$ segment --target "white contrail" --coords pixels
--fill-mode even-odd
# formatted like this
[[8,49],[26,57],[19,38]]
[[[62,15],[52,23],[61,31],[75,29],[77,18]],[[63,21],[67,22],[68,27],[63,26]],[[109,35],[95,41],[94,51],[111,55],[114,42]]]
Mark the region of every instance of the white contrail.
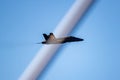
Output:
[[[36,80],[39,75],[48,63],[52,57],[55,53],[56,51],[60,46],[60,44],[52,44],[50,45],[46,45],[42,46],[42,47],[38,52],[34,58],[26,69],[23,73],[18,80]],[[75,25],[82,16],[85,11],[88,7],[92,1],[93,0],[75,0],[75,2],[67,13],[63,18],[59,24],[57,26],[53,33],[54,33],[56,37],[67,36],[65,35],[69,34],[74,27]]]

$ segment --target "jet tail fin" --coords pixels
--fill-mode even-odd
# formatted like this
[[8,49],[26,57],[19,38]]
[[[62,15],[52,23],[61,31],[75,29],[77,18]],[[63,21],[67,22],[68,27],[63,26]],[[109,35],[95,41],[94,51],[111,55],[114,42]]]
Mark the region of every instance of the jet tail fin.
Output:
[[48,35],[44,33],[43,35],[46,41],[47,39],[48,41],[49,36]]
[[50,33],[49,35],[49,39],[52,40],[56,39],[53,33]]
[[49,40],[53,40],[56,39],[53,33],[51,33],[48,35],[44,33],[43,35],[46,41],[49,39]]

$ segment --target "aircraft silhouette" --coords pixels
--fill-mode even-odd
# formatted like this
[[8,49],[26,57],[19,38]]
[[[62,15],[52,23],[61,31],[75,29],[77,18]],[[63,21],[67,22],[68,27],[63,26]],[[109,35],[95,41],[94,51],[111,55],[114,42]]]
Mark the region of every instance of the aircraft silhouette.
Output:
[[[60,44],[68,42],[74,42],[79,41],[83,41],[85,39],[78,38],[71,36],[60,38],[56,38],[53,33],[51,33],[48,35],[44,33],[43,35],[45,39],[46,40],[40,43],[45,44]],[[38,44],[40,44],[39,42]]]

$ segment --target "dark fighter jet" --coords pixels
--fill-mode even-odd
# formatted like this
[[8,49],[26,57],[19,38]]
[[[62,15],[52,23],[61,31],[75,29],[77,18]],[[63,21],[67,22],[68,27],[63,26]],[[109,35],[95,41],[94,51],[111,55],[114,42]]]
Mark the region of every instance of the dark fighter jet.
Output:
[[[50,35],[44,34],[43,35],[45,39],[46,40],[41,43],[44,44],[60,44],[68,42],[73,42],[80,41],[84,41],[82,40],[84,39],[78,38],[71,36],[60,38],[56,38],[53,33],[48,34]],[[40,44],[39,42],[38,44]]]

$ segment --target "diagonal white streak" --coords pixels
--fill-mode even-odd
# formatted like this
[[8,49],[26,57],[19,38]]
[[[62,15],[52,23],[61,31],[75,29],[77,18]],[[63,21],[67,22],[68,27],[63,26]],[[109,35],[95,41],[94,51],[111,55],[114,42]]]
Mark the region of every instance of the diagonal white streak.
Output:
[[[46,45],[42,46],[42,47],[38,52],[31,62],[23,73],[18,80],[36,80],[39,75],[48,63],[57,50],[60,46],[60,44],[54,44],[50,45]],[[71,31],[75,26],[75,25],[82,16],[85,11],[88,7],[92,1],[93,0],[76,0],[75,2],[70,9],[66,14],[61,21],[57,26],[53,33],[54,33],[56,37],[60,37],[65,36],[71,32]]]

